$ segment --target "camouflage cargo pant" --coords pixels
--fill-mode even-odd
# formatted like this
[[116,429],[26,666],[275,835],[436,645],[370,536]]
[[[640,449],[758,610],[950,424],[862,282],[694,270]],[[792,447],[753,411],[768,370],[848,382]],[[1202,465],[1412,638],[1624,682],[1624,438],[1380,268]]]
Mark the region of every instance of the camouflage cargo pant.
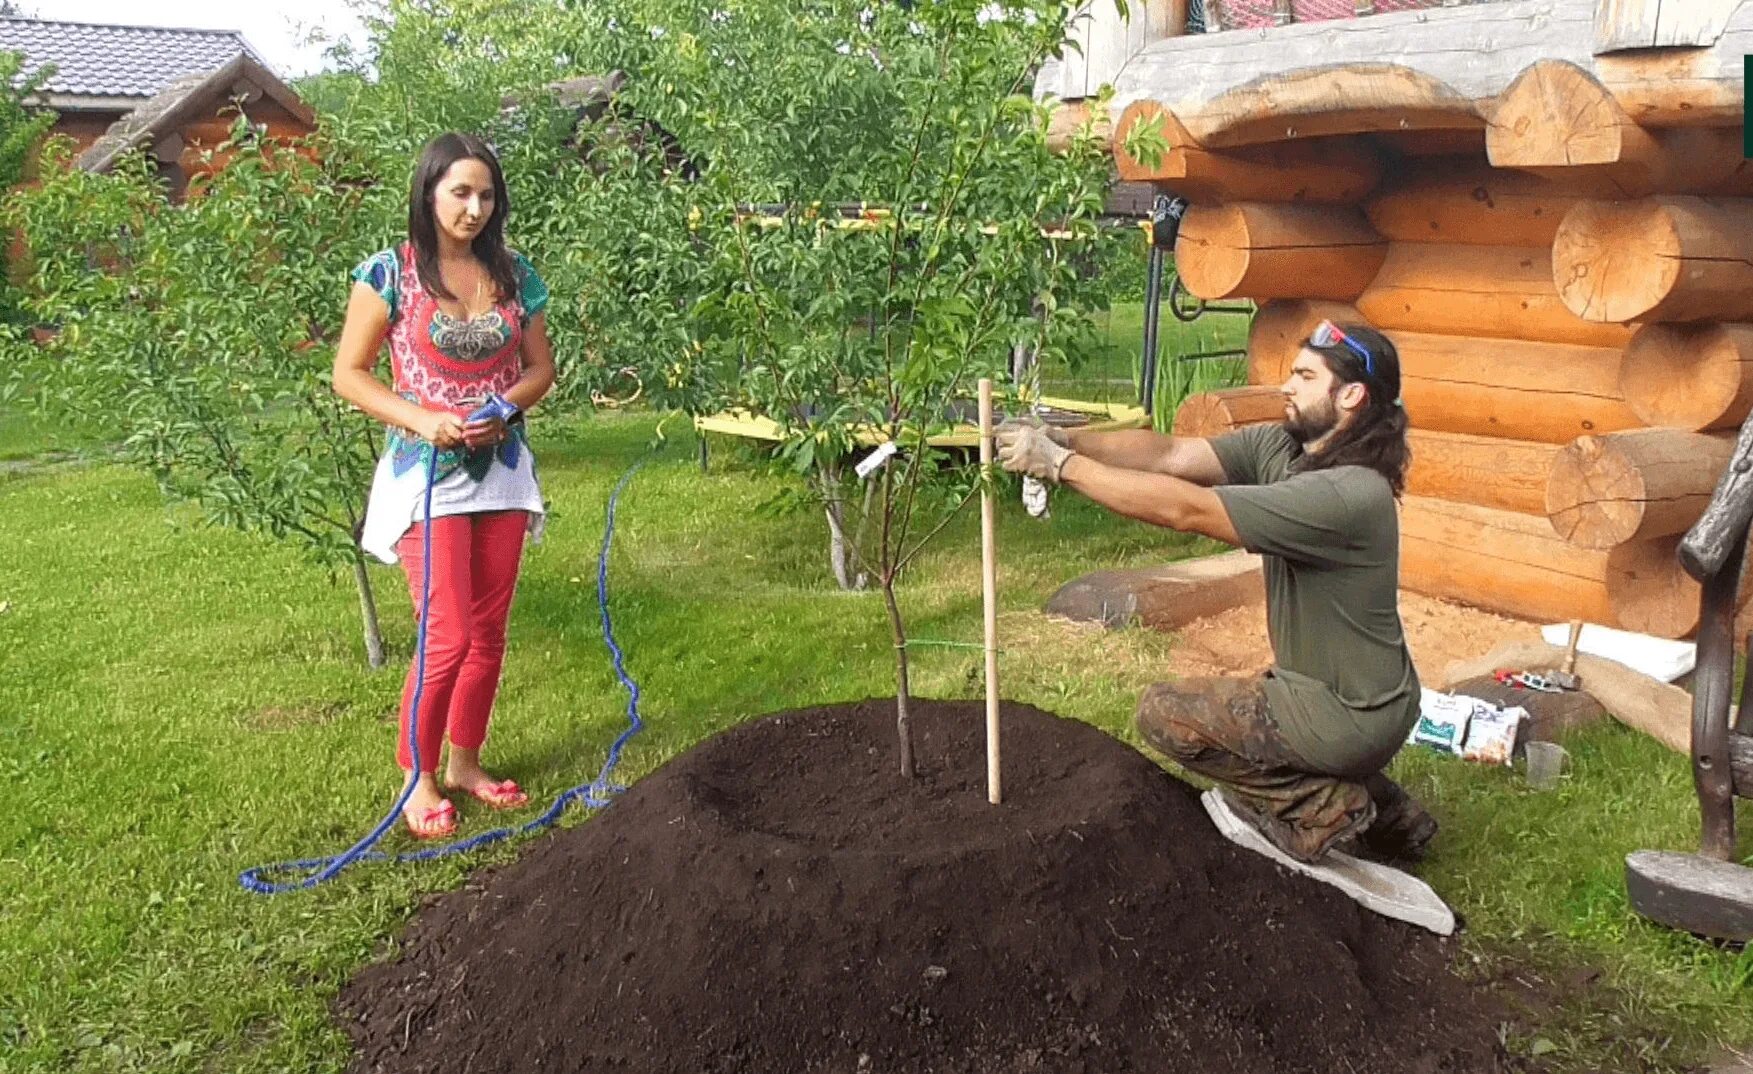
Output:
[[1339,841],[1361,836],[1367,849],[1392,857],[1416,857],[1435,832],[1436,822],[1404,790],[1380,772],[1350,777],[1314,772],[1284,739],[1270,715],[1260,679],[1196,678],[1152,685],[1140,700],[1136,720],[1144,740],[1185,768],[1223,783],[1227,799],[1280,849],[1302,861],[1317,861]]

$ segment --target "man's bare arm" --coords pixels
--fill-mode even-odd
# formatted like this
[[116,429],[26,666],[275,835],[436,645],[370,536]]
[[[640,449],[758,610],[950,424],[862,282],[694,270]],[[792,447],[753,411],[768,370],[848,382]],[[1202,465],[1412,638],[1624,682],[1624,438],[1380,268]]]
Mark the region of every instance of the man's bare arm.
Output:
[[1144,430],[1097,431],[1074,429],[1068,431],[1069,447],[1083,456],[1119,469],[1166,475],[1207,487],[1225,482],[1226,476],[1216,454],[1207,439],[1193,437],[1177,437]]
[[[1196,533],[1238,546],[1242,543],[1223,503],[1213,490],[1170,474],[1140,472],[1111,465],[1081,454],[1074,454],[1064,461],[1059,481],[1112,511],[1144,522],[1184,532]],[[1209,445],[1202,440],[1195,441],[1210,451]]]

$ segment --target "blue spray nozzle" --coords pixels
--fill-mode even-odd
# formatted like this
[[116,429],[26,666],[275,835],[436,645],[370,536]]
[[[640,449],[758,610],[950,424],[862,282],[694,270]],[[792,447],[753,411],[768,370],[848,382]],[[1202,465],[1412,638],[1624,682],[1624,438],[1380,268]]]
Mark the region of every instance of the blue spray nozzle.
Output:
[[520,409],[498,394],[491,394],[477,410],[468,415],[466,420],[470,422],[495,419],[509,422],[520,413]]

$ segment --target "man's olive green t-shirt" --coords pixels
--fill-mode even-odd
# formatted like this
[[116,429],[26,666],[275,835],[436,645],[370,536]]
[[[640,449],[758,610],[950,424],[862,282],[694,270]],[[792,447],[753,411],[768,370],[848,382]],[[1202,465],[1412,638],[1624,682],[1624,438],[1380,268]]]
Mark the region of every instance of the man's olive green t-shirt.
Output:
[[1276,660],[1265,682],[1269,712],[1291,746],[1316,770],[1337,775],[1360,775],[1381,768],[1403,742],[1417,717],[1420,688],[1406,645],[1398,607],[1398,519],[1392,489],[1383,475],[1360,465],[1291,473],[1302,447],[1280,424],[1250,427],[1210,440],[1228,480],[1215,488],[1245,549],[1263,555],[1269,632]]

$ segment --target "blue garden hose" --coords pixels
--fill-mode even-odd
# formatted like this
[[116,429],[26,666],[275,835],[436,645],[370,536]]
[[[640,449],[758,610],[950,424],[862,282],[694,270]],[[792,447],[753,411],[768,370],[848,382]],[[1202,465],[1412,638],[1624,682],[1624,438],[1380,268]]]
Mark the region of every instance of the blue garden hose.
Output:
[[[650,454],[634,463],[620,478],[608,501],[606,523],[599,553],[597,588],[603,636],[611,652],[616,676],[629,694],[627,709],[628,726],[617,737],[597,778],[563,792],[542,815],[522,825],[497,829],[451,843],[391,855],[373,848],[398,820],[415,784],[410,781],[387,814],[370,833],[340,855],[283,862],[246,870],[238,876],[241,886],[254,893],[268,895],[311,888],[332,879],[351,864],[361,861],[416,862],[459,854],[512,837],[525,835],[553,825],[572,801],[582,801],[588,809],[605,807],[625,787],[608,782],[626,744],[644,726],[638,710],[640,694],[638,684],[626,673],[624,655],[614,637],[608,602],[608,560],[619,497],[636,472],[649,460]],[[417,730],[423,689],[431,583],[431,503],[437,452],[427,451],[424,499],[426,524],[423,528],[422,599],[416,647],[416,682],[409,723],[409,744],[415,773],[421,770]],[[264,877],[283,874],[307,874],[298,879],[275,882]]]

